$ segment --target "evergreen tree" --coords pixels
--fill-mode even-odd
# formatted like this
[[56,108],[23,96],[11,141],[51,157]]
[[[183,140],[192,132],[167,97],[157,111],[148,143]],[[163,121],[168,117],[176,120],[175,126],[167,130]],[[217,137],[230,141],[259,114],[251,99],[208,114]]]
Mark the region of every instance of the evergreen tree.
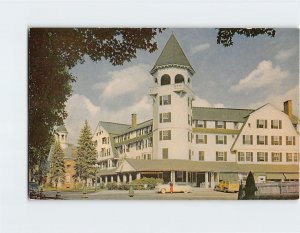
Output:
[[96,166],[95,168],[97,152],[95,144],[93,140],[92,139],[92,135],[90,126],[89,126],[87,121],[86,120],[84,126],[81,132],[80,137],[78,141],[77,154],[77,158],[75,168],[76,173],[76,177],[80,178],[81,180],[85,181],[85,187],[89,178],[94,178],[96,173]]
[[51,152],[50,163],[49,175],[50,175],[51,182],[54,182],[56,189],[59,182],[61,182],[63,183],[65,179],[65,175],[64,158],[64,153],[61,147],[59,142],[55,141],[53,148]]
[[248,200],[252,200],[255,199],[255,191],[257,191],[257,186],[256,188],[254,177],[251,171],[250,171],[248,175],[246,180],[245,191],[245,195],[244,199]]

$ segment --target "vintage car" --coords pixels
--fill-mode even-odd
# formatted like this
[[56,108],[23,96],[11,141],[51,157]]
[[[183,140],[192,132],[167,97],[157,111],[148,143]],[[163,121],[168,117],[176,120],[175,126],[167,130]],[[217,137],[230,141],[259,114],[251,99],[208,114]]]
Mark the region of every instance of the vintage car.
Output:
[[[190,193],[192,192],[192,188],[191,186],[184,183],[174,183],[173,186],[173,193]],[[165,193],[170,193],[170,183],[166,184],[161,184],[156,186],[155,189],[156,192],[164,194]]]
[[215,186],[214,190],[216,191],[229,192],[238,192],[239,190],[239,182],[237,181],[220,181],[220,183],[219,184]]

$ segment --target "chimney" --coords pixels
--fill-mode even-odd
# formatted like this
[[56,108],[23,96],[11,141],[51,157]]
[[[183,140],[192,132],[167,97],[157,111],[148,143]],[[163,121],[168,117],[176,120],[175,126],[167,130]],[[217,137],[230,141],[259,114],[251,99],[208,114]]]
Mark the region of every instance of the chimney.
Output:
[[132,116],[132,128],[135,128],[137,125],[137,117],[136,113],[133,113]]
[[292,115],[292,100],[288,100],[283,103],[284,105],[284,113],[286,113],[291,119]]

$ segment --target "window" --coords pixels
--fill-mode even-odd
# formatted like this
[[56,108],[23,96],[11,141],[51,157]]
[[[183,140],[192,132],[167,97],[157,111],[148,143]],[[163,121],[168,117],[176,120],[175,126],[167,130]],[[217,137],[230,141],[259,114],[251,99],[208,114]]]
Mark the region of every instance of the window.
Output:
[[172,122],[171,121],[171,112],[167,112],[169,113],[160,113],[159,117],[160,115],[160,123]]
[[293,154],[291,153],[286,153],[286,162],[293,162]]
[[282,136],[271,136],[271,144],[274,145],[282,145]]
[[216,121],[215,124],[215,128],[224,128],[225,130],[226,126],[226,122],[222,121]]
[[164,159],[168,159],[168,148],[163,148],[162,151],[162,158]]
[[151,160],[151,154],[147,154],[147,159],[150,160]]
[[189,160],[193,159],[192,158],[192,152],[193,151],[189,150]]
[[171,95],[163,95],[165,96],[160,96],[160,105],[170,105],[171,103]]
[[252,162],[253,160],[253,152],[238,152],[238,161],[243,162],[247,161],[248,162]]
[[189,108],[190,101],[189,97],[187,98],[188,106]]
[[184,78],[181,74],[177,74],[175,77],[175,83],[184,83]]
[[295,136],[286,136],[286,145],[295,145]]
[[238,128],[239,124],[238,122],[234,122],[234,129],[237,130],[239,129],[239,126]]
[[268,152],[257,152],[257,162],[267,162],[268,160]]
[[107,142],[107,138],[105,137],[103,138],[102,139],[102,144],[106,144]]
[[163,130],[165,131],[160,131],[160,140],[171,140],[171,130]]
[[263,120],[259,119],[257,121],[257,128],[267,128],[267,120]]
[[170,84],[171,80],[170,76],[168,74],[164,74],[161,78],[161,85],[166,85]]
[[257,135],[257,145],[267,145],[268,143],[268,137],[267,136]]
[[227,152],[221,151],[223,152],[217,151],[216,154],[216,161],[227,161]]
[[273,153],[272,151],[272,162],[282,162],[282,153]]
[[227,144],[227,136],[223,135],[216,135],[216,144]]
[[196,123],[195,127],[202,128],[206,128],[206,121],[202,120],[197,120],[195,121]]
[[207,144],[207,135],[201,135],[203,134],[198,135],[197,133],[196,138],[196,144]]
[[271,128],[274,129],[281,129],[282,127],[282,121],[280,120],[271,120]]
[[188,125],[190,125],[190,115],[188,113]]
[[199,151],[199,161],[204,161],[204,151]]
[[252,145],[253,143],[253,135],[243,135],[243,144]]
[[298,162],[299,160],[299,153],[294,153],[294,162]]
[[155,78],[154,81],[156,84],[158,82],[157,78]]

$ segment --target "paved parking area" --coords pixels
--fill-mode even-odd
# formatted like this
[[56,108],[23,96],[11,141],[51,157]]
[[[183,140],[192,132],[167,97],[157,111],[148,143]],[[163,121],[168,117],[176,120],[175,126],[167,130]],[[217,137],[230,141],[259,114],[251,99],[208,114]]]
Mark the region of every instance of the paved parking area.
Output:
[[[218,192],[210,189],[206,189],[194,188],[193,192],[185,194],[186,193],[175,193],[171,194],[169,193],[163,194],[157,193],[152,190],[135,190],[134,197],[129,197],[129,192],[120,190],[103,190],[93,193],[86,194],[88,198],[83,198],[82,193],[78,192],[61,192],[62,199],[67,200],[79,200],[83,199],[94,200],[237,200],[238,193],[228,193]],[[56,192],[45,192],[46,196],[52,200],[55,196]]]

